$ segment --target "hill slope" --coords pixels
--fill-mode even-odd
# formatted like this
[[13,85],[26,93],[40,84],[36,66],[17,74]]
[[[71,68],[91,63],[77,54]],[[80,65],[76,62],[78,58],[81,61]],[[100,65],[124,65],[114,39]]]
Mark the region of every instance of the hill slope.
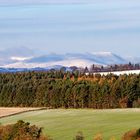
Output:
[[51,136],[55,140],[72,140],[78,131],[82,131],[85,137],[85,140],[92,140],[94,135],[98,133],[102,134],[104,139],[104,140],[108,140],[113,136],[118,140],[120,140],[122,135],[127,131],[135,128],[139,128],[140,121],[139,117],[140,113],[140,109],[128,109],[102,110],[82,109],[68,109],[66,110],[62,109],[59,109],[55,110],[47,110],[37,111],[25,113],[18,115],[1,119],[0,120],[2,124],[14,123],[18,121],[16,120],[23,120],[31,123],[41,127],[44,127],[44,133]]

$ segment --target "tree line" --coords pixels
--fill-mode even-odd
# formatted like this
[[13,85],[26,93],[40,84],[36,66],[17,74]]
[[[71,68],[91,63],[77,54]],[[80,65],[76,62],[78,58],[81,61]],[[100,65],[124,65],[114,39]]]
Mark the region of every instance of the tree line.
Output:
[[139,70],[140,68],[140,64],[133,64],[130,62],[127,64],[117,64],[104,66],[102,65],[97,65],[93,64],[90,68],[86,67],[82,70],[82,69],[79,71],[83,71],[85,73],[93,73],[106,72],[121,71],[135,70]]
[[46,72],[32,72],[10,73],[0,73],[0,106],[10,107],[14,106],[27,107],[37,107],[60,108],[93,108],[97,109],[108,108],[119,108],[136,107],[140,107],[140,75],[132,74],[134,75],[122,75],[118,76],[110,74],[106,76],[101,76],[100,74],[92,75],[94,74],[87,75],[81,74],[77,72],[73,73],[69,72],[57,71],[50,71]]

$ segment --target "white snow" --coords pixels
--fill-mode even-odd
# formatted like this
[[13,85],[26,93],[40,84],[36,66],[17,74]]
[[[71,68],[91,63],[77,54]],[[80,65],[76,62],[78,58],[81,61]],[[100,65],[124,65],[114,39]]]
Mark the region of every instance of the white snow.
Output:
[[69,60],[57,61],[52,62],[40,63],[32,63],[20,62],[9,64],[2,67],[9,68],[34,68],[38,67],[42,68],[49,67],[57,65],[60,65],[68,67],[72,66],[83,67],[89,66],[93,64],[93,62],[87,60],[79,59],[67,59]]
[[[140,70],[131,70],[127,71],[122,71],[108,72],[99,72],[98,74],[105,75],[112,74],[120,76],[118,75],[124,75],[124,74],[128,75],[133,74],[140,74]],[[96,74],[97,74],[97,73],[96,72]]]

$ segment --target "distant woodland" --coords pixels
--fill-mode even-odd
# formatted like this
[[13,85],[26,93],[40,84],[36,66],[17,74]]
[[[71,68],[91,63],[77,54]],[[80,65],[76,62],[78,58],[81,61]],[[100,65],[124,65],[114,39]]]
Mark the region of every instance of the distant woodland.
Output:
[[122,75],[118,76],[110,74],[106,76],[102,76],[99,74],[94,74],[96,75],[91,74],[87,75],[76,72],[72,73],[71,72],[55,71],[50,71],[46,72],[32,72],[10,73],[0,73],[0,106],[10,107],[14,106],[27,107],[37,107],[60,108],[94,108],[98,109],[107,108],[121,108],[136,107],[140,107],[140,75]]

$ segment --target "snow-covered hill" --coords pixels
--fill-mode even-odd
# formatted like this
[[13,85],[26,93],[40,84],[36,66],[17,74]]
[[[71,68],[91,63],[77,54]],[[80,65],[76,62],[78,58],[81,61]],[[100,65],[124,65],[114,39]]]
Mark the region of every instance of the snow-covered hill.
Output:
[[9,60],[11,59],[10,63],[3,65],[2,66],[2,67],[7,68],[34,68],[38,67],[42,68],[58,66],[61,67],[59,66],[71,67],[69,66],[85,67],[89,67],[93,64],[105,65],[116,64],[124,64],[130,62],[117,55],[110,52],[100,52],[98,53],[76,53],[58,54],[53,54],[45,55],[37,57],[27,57],[27,58],[12,56]]

